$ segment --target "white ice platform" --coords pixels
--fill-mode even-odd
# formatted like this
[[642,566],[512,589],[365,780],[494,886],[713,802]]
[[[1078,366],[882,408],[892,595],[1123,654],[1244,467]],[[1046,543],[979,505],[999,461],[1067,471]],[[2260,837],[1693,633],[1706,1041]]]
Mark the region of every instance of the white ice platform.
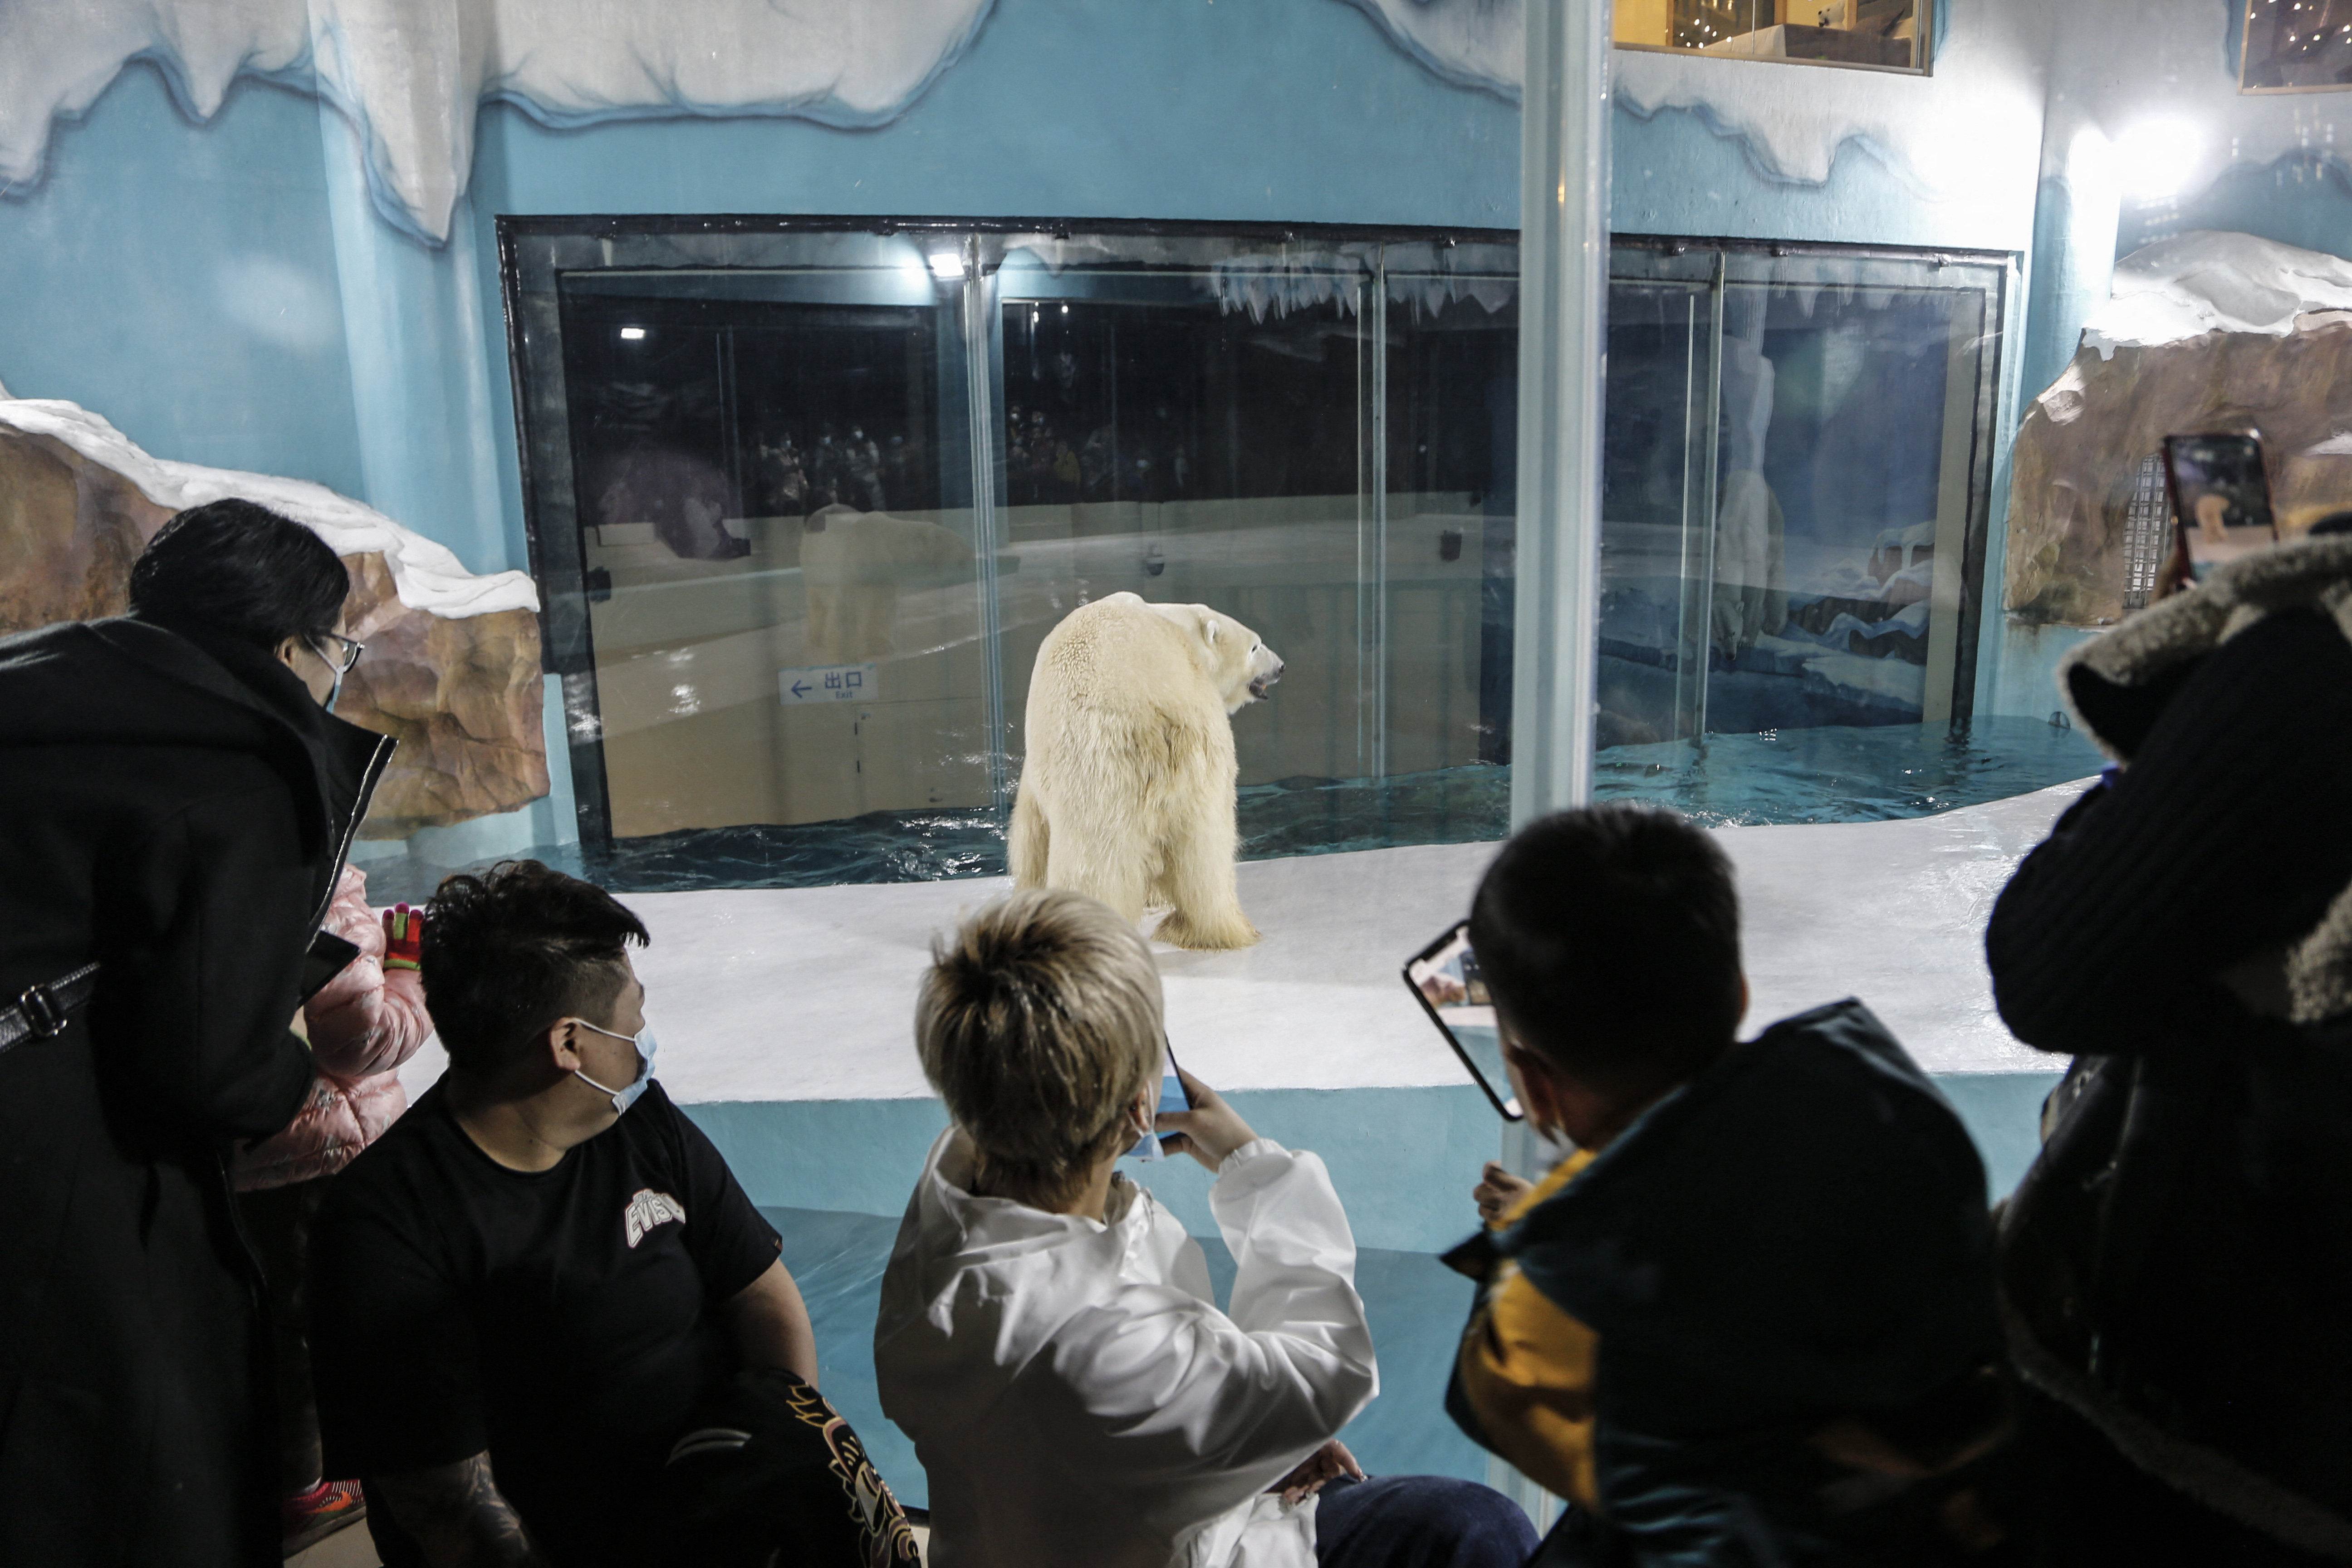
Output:
[[[626,895],[655,939],[636,959],[661,1046],[657,1076],[683,1103],[928,1098],[911,1041],[912,998],[933,934],[1010,884],[993,880]],[[1985,919],[2012,868],[2084,785],[2075,784],[1929,817],[1862,824],[1718,829],[1740,872],[1746,958],[1754,995],[1749,1027],[1846,994],[1863,997],[1929,1070],[1940,1073],[2047,1072],[2064,1064],[2014,1041],[1994,1011],[1981,946]],[[1240,897],[1265,940],[1240,952],[1196,953],[1159,946],[1171,1039],[1185,1066],[1223,1089],[1335,1089],[1459,1085],[1463,1072],[1399,980],[1401,963],[1463,913],[1494,844],[1408,847],[1244,863],[1238,869]],[[440,1073],[438,1047],[430,1047],[402,1073],[413,1094]]]

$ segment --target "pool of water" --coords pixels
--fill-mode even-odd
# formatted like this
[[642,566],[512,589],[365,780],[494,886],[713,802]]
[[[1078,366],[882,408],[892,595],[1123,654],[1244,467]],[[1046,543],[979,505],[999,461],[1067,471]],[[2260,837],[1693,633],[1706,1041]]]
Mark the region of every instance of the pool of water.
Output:
[[[1825,727],[1605,748],[1595,760],[1594,797],[1671,806],[1708,826],[1866,821],[1924,816],[2031,792],[2095,773],[2105,761],[2081,732],[2025,718],[1980,719],[1965,737],[1919,726]],[[882,813],[821,824],[691,829],[601,847],[541,846],[524,853],[623,892],[720,888],[788,888],[1000,876],[1005,868],[1003,824],[985,808]],[[1423,844],[1498,841],[1508,834],[1510,768],[1475,764],[1376,780],[1293,778],[1242,787],[1236,809],[1244,860]],[[372,900],[421,901],[450,869],[410,856],[367,863]]]
[[1922,816],[2032,792],[2095,774],[2107,761],[2080,731],[2038,720],[1995,717],[1978,721],[1965,737],[1915,725],[1800,729],[1710,736],[1704,746],[1680,742],[1608,748],[1595,760],[1594,795],[1599,800],[1635,800],[1673,807],[1710,826],[1868,821]]

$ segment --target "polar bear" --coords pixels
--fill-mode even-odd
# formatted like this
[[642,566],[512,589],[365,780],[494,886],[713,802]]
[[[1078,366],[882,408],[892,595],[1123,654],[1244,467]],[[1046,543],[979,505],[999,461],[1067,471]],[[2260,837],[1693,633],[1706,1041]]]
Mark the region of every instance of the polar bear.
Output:
[[1159,940],[1191,949],[1229,949],[1254,944],[1259,934],[1238,905],[1234,881],[1236,763],[1229,714],[1265,695],[1284,663],[1249,627],[1202,605],[1152,604],[1123,591],[1075,610],[1048,633],[1038,652],[1026,702],[1026,758],[1010,830],[1009,854],[1016,887],[1049,887],[1093,895],[1133,921],[1153,902],[1173,906],[1154,933]]
[[961,534],[932,523],[836,505],[822,509],[803,522],[800,556],[807,605],[806,645],[809,658],[819,662],[850,662],[893,654],[901,589],[934,586],[970,574],[974,551]]

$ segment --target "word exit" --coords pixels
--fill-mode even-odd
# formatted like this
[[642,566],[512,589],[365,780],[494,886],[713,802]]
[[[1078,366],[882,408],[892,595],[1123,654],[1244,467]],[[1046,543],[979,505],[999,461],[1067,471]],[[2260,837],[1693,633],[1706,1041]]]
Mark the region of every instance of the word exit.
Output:
[[780,669],[779,675],[780,699],[785,704],[872,700],[878,696],[877,664],[870,662],[851,665]]

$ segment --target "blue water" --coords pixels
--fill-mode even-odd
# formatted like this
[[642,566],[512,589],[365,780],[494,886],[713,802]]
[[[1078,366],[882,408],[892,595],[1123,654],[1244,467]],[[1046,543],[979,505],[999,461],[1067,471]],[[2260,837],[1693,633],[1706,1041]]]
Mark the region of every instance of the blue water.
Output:
[[[1486,1458],[1444,1415],[1441,1403],[1459,1334],[1471,1306],[1472,1284],[1427,1255],[1365,1249],[1359,1252],[1357,1284],[1368,1311],[1380,1365],[1381,1394],[1340,1436],[1370,1474],[1438,1474],[1484,1480]],[[905,1503],[927,1505],[929,1489],[909,1441],[880,1411],[872,1353],[880,1284],[898,1221],[877,1215],[768,1206],[761,1211],[783,1236],[782,1258],[806,1300],[817,1335],[821,1389],[860,1436],[882,1475]],[[1221,1242],[1202,1241],[1219,1302],[1229,1302],[1235,1266]]]
[[1868,821],[1923,816],[2036,791],[2095,774],[2107,761],[2080,731],[2030,718],[1979,719],[1964,737],[1917,725],[1796,729],[1709,736],[1704,745],[1675,742],[1606,748],[1596,758],[1593,795],[1599,800],[1635,800],[1672,807],[1710,826]]
[[[2026,718],[1979,719],[1965,737],[1918,725],[1815,727],[1603,748],[1595,762],[1595,799],[1637,801],[1675,808],[1708,826],[1864,821],[1924,816],[2038,790],[2095,773],[2105,761],[2079,732]],[[686,830],[599,847],[541,846],[523,853],[621,891],[661,891],[723,888],[786,888],[988,877],[1004,872],[1003,827],[994,812],[983,808],[875,813],[835,822]],[[1244,860],[1421,844],[1499,841],[1508,834],[1510,768],[1473,764],[1370,781],[1298,777],[1242,787],[1236,809]],[[370,866],[371,897],[422,902],[450,868],[411,858]]]

